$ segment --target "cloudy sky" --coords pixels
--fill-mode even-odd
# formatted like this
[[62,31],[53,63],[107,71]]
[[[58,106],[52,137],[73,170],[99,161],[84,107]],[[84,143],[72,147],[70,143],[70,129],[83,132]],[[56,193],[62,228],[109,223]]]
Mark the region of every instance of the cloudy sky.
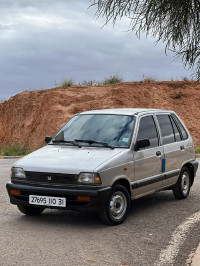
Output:
[[140,40],[133,34],[127,31],[129,27],[129,21],[126,19],[119,21],[115,27],[111,25],[103,27],[103,20],[97,20],[94,18],[95,8],[87,9],[91,2],[88,0],[0,0],[0,100],[8,98],[24,90],[30,90],[50,88],[55,87],[55,83],[58,83],[65,79],[71,78],[78,83],[87,80],[101,80],[110,75],[118,73],[125,81],[142,80],[144,76],[148,77],[150,76],[162,80],[180,79],[184,76],[190,77],[191,72],[183,68],[181,62],[174,62],[173,58],[173,54],[169,53],[166,57],[164,50],[164,44],[155,45],[155,39],[147,38],[143,35]]

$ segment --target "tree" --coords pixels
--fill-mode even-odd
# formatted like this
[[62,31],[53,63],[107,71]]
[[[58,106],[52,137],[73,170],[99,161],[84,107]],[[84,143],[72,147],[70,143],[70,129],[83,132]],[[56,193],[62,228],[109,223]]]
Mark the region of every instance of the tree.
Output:
[[200,0],[93,0],[92,6],[96,7],[96,17],[101,17],[105,18],[106,24],[111,21],[115,24],[116,20],[125,16],[126,17],[130,18],[130,30],[134,31],[139,37],[141,32],[146,32],[147,35],[151,35],[157,39],[156,42],[163,41],[166,45],[165,51],[172,50],[176,56],[181,58],[184,66],[188,65],[191,69],[196,63],[196,75],[198,80],[200,80]]

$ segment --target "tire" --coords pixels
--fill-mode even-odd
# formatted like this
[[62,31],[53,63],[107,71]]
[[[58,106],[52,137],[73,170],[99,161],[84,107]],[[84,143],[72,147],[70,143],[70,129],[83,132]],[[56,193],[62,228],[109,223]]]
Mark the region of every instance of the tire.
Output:
[[124,222],[128,214],[130,207],[130,196],[128,191],[124,186],[120,185],[115,185],[112,190],[109,197],[105,207],[103,211],[99,212],[100,219],[105,223],[107,224],[114,225],[118,225]]
[[187,198],[190,192],[191,184],[191,174],[187,167],[183,167],[180,173],[177,183],[173,186],[172,190],[175,197],[175,198],[179,199],[183,199]]
[[35,216],[41,214],[44,210],[44,208],[36,207],[21,205],[17,205],[18,208],[23,214],[28,215]]

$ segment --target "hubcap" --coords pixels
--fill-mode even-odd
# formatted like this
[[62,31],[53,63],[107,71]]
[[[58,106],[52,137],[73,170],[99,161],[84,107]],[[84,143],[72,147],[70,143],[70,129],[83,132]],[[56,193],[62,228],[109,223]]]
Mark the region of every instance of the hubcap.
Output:
[[189,190],[190,185],[190,181],[189,174],[186,172],[185,171],[182,175],[181,182],[181,187],[183,195],[187,195],[187,194]]
[[110,201],[109,205],[110,211],[111,216],[116,220],[118,220],[122,218],[126,211],[127,207],[127,201],[126,196],[120,191],[118,191],[114,193],[111,198]]

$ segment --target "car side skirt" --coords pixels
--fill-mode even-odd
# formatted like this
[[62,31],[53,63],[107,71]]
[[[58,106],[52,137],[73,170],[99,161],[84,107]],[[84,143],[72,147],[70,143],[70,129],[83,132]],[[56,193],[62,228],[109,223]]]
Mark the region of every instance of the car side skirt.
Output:
[[178,176],[180,172],[180,169],[177,169],[166,173],[164,173],[150,177],[142,179],[143,180],[139,180],[132,183],[131,184],[132,189],[138,188],[148,185],[158,182],[159,182],[163,180]]

